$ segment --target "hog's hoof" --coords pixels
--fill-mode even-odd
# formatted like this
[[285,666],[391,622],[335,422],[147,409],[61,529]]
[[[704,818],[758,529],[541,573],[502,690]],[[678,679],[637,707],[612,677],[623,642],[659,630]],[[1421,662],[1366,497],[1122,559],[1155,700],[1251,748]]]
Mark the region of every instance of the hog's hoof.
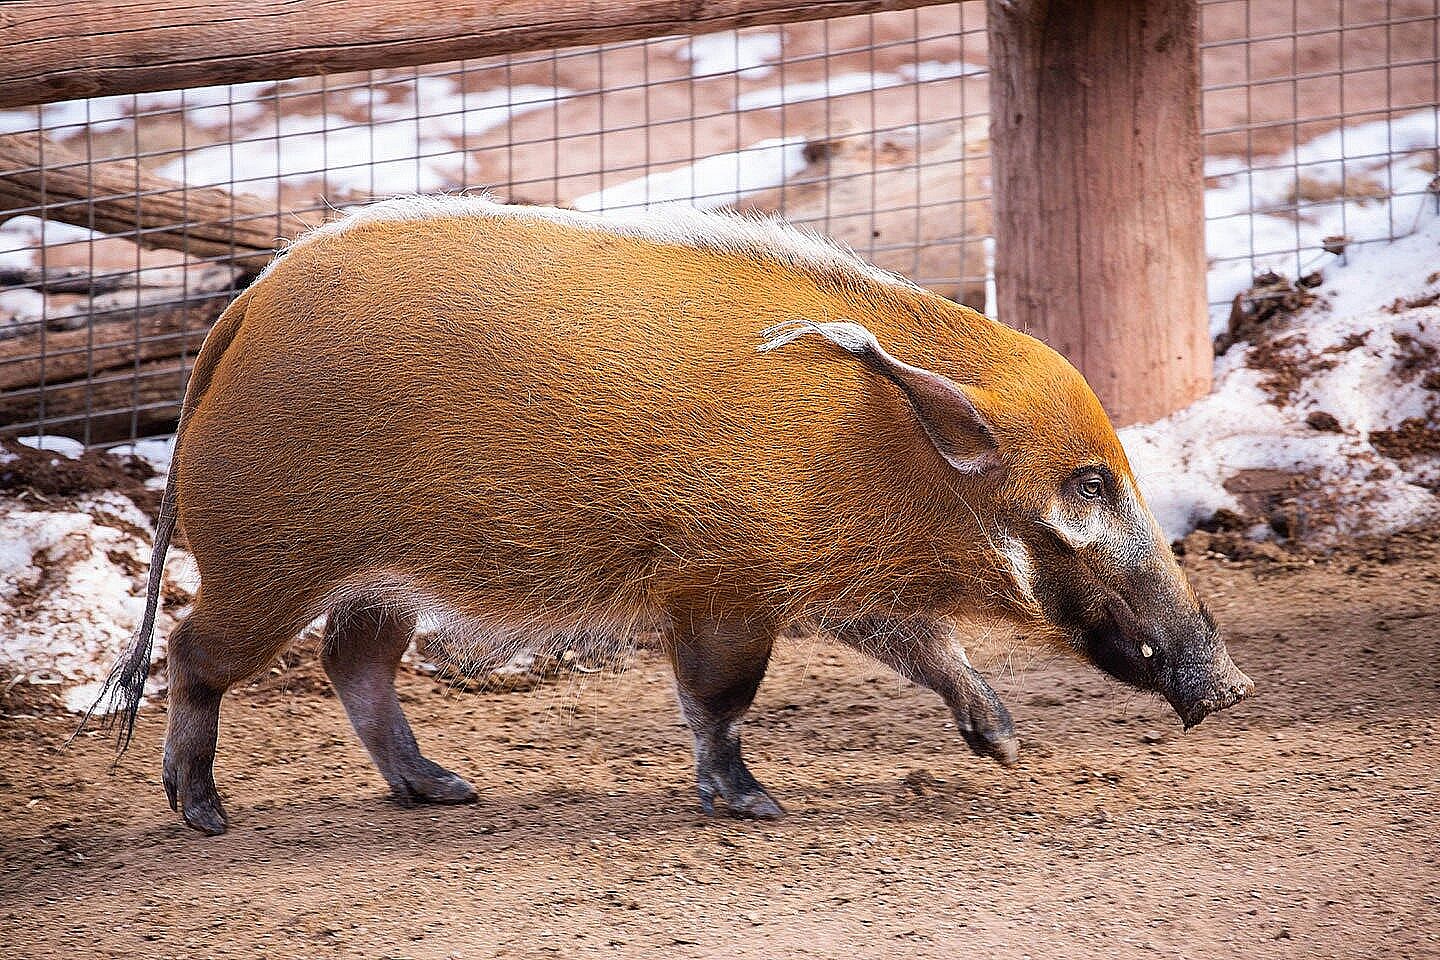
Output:
[[193,795],[182,798],[176,781],[167,775],[162,780],[171,808],[180,814],[184,824],[205,835],[214,836],[224,834],[228,828],[228,820],[217,792],[213,788],[198,790]]
[[784,810],[763,787],[756,786],[750,789],[722,794],[703,786],[698,789],[701,811],[710,816],[717,816],[716,799],[720,800],[722,805],[718,811],[735,818],[765,820],[777,820],[784,816]]
[[204,835],[215,836],[225,833],[228,828],[228,820],[218,795],[213,790],[206,795],[185,798],[182,803],[178,803],[173,787],[167,782],[166,788],[171,800],[172,809],[177,809],[186,825]]
[[471,784],[459,776],[432,763],[433,770],[407,772],[403,778],[391,784],[391,799],[402,806],[409,807],[421,804],[443,804],[450,805],[474,803],[478,800],[478,794]]
[[1012,766],[1018,761],[1020,745],[1019,738],[1012,732],[961,729],[961,733],[967,744],[976,755],[993,759],[1003,766]]
[[228,820],[217,799],[212,803],[188,805],[182,810],[182,817],[187,826],[209,836],[217,836],[225,833],[228,828]]

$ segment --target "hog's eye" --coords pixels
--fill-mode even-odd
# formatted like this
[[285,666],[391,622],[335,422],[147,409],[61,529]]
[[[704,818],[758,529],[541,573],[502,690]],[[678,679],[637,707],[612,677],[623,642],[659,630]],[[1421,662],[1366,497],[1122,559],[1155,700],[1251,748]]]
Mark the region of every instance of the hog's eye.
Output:
[[1077,488],[1081,495],[1087,499],[1098,500],[1103,497],[1105,488],[1104,481],[1100,475],[1091,473],[1082,475],[1077,482]]

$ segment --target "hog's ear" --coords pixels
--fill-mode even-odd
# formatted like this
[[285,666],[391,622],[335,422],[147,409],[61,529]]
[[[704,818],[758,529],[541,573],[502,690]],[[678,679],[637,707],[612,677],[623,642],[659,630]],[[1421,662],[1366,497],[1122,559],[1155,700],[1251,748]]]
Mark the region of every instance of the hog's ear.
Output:
[[846,321],[818,323],[796,318],[763,331],[759,352],[773,351],[808,334],[815,334],[853,355],[871,370],[891,381],[903,391],[927,434],[939,453],[956,469],[966,473],[983,473],[999,465],[999,460],[992,428],[975,404],[972,388],[957,384],[942,375],[898,360],[885,351],[871,332],[860,324]]

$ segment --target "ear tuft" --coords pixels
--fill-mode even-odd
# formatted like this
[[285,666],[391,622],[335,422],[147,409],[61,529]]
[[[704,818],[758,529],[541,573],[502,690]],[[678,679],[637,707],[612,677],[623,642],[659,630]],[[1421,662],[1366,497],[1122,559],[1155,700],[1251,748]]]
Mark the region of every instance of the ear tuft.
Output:
[[856,357],[868,368],[889,380],[902,390],[925,431],[940,455],[956,469],[971,474],[983,473],[1000,466],[997,447],[991,426],[973,401],[973,389],[960,385],[937,373],[899,361],[883,349],[873,334],[861,324],[850,321],[818,322],[797,318],[780,323],[763,331],[759,352],[772,352],[809,334],[815,334]]
[[780,323],[765,330],[761,334],[763,342],[757,347],[757,352],[770,352],[795,341],[808,334],[814,333],[851,353],[862,357],[872,350],[880,350],[878,342],[868,329],[857,323],[845,321],[819,323],[805,319],[797,318]]

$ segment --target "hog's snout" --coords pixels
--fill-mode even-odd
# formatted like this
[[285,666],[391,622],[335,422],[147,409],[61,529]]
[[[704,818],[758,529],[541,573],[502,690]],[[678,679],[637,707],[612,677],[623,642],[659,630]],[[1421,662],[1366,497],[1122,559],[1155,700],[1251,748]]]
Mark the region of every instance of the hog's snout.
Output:
[[1255,688],[1254,682],[1236,666],[1226,653],[1220,670],[1190,669],[1178,671],[1171,681],[1162,688],[1162,692],[1175,710],[1187,730],[1197,725],[1210,714],[1234,705],[1252,694]]
[[1082,641],[1086,655],[1108,674],[1135,686],[1161,694],[1170,704],[1188,730],[1209,715],[1237,703],[1254,693],[1255,683],[1235,665],[1215,625],[1200,606],[1190,617],[1183,608],[1170,607],[1166,616],[1139,617],[1129,604],[1115,603],[1109,606],[1110,623],[1084,633]]

